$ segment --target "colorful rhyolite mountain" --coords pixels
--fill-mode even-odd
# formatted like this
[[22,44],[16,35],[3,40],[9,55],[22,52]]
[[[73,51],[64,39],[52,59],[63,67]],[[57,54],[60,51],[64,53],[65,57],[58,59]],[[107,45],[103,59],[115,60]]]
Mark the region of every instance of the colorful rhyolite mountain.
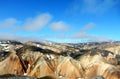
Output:
[[16,44],[13,42],[1,42],[0,45],[0,78],[19,78],[19,77],[23,78],[37,79],[35,78],[46,79],[120,79],[120,45],[118,41],[116,45],[116,42],[111,43],[111,42],[98,43],[82,44],[83,43],[75,44],[67,44],[47,42],[28,42],[23,44],[17,42]]

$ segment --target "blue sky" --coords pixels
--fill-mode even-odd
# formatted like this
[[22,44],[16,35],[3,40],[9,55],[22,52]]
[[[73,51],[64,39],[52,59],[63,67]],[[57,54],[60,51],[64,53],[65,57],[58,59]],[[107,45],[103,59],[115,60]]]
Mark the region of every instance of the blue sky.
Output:
[[33,41],[48,40],[58,42],[75,42],[94,41],[103,41],[116,40],[120,40],[120,1],[118,0],[0,0],[0,38],[3,39],[7,39],[25,41]]

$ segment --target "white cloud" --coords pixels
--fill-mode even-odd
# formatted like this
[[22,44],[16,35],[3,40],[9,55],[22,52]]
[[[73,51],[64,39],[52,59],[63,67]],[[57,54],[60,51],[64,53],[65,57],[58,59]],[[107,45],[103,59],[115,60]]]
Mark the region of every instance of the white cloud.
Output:
[[6,28],[10,28],[13,27],[11,28],[15,27],[15,25],[17,22],[17,20],[13,18],[7,18],[9,19],[5,19],[5,20],[0,22],[0,27],[6,29]]
[[70,36],[72,37],[69,37],[75,40],[76,38],[77,40],[80,39],[85,42],[89,42],[87,41],[92,42],[103,42],[112,40],[106,37],[100,37],[102,36],[98,37],[87,33],[87,31],[94,27],[96,24],[94,23],[89,23],[83,27],[80,31]]
[[[52,17],[49,13],[44,13],[42,14],[41,14],[37,16],[34,18],[26,18],[24,21],[20,21],[14,18],[9,18],[2,21],[0,21],[0,30],[3,30],[4,33],[0,32],[0,37],[1,37],[0,39],[4,39],[15,40],[24,41],[22,42],[31,41],[39,41],[39,40],[48,38],[51,39],[49,38],[54,38],[54,36],[53,35],[49,35],[48,37],[48,35],[44,35],[43,33],[43,35],[38,37],[36,36],[32,36],[16,35],[12,33],[16,33],[16,31],[18,35],[20,33],[21,35],[21,32],[24,33],[22,32],[26,33],[30,33],[32,30],[32,33],[36,33],[47,25],[51,21]],[[68,31],[69,30],[69,26],[65,23],[62,21],[58,21],[60,22],[55,22],[50,25],[51,29],[57,32],[60,32],[60,33],[59,37],[62,38],[63,36],[62,37],[61,32],[65,31]],[[5,32],[9,30],[11,32]]]
[[68,25],[62,21],[58,21],[60,22],[55,22],[50,25],[50,27],[53,31],[58,32],[65,32],[69,30],[70,29]]
[[36,30],[34,31],[39,30],[42,28],[46,25],[47,25],[50,20],[51,20],[52,16],[50,14],[46,13],[44,14],[38,15],[37,17],[28,19],[27,20],[24,24],[25,31],[26,30],[31,31]]
[[6,33],[0,33],[0,41],[1,39],[5,40],[3,39],[7,39],[11,40],[16,39],[15,35],[14,34]]
[[87,39],[92,37],[92,36],[84,32],[79,32],[77,33],[72,35],[71,38],[78,39]]
[[119,0],[75,0],[75,1],[71,7],[71,11],[79,13],[84,13],[82,14],[86,13],[97,14],[102,14],[110,10],[112,10],[110,9],[117,5],[119,5]]
[[0,28],[2,29],[9,30],[7,29],[14,31],[20,31],[18,30],[27,31],[37,31],[41,29],[48,24],[49,20],[50,21],[52,17],[49,13],[45,13],[41,14],[37,16],[34,18],[26,18],[26,21],[22,21],[23,24],[18,24],[21,22],[19,21],[14,18],[10,18],[3,20],[5,21],[0,21]]
[[94,27],[95,25],[96,24],[91,22],[89,23],[82,28],[81,27],[80,31],[72,35],[71,34],[71,38],[74,38],[77,39],[75,38],[80,39],[86,39],[94,37],[93,36],[89,34],[86,33],[86,31],[87,31]]
[[[81,39],[82,41],[89,42],[105,42],[110,41],[112,40],[106,37],[103,37],[99,36],[99,37],[89,34],[88,34],[84,32],[79,32],[70,37],[73,38],[75,41],[75,39],[79,40],[77,39]],[[83,39],[84,40],[82,40],[82,39]]]
[[[0,40],[15,40],[23,42],[33,41],[37,41],[38,42],[44,40],[45,40],[49,37],[47,36],[38,36],[40,37],[34,36],[20,36],[10,33],[0,33]],[[38,41],[38,39],[39,39],[39,40]]]
[[95,25],[95,23],[91,23],[93,22],[89,23],[80,30],[82,31],[86,31],[94,27]]
[[84,7],[85,7],[83,11],[93,13],[103,13],[109,10],[114,6],[116,5],[118,0],[102,0],[104,1],[96,0],[84,0],[84,5],[85,3]]

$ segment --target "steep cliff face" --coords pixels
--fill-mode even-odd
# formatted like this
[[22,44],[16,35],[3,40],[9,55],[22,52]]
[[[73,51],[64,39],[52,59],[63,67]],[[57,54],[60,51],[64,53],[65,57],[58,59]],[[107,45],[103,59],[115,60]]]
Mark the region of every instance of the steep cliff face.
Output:
[[80,62],[82,66],[85,71],[84,73],[86,78],[93,78],[95,76],[102,76],[106,79],[119,79],[120,77],[120,71],[115,65],[108,63],[110,62],[106,59],[109,57],[109,53],[107,57],[103,57],[101,54],[101,52],[100,54],[99,52],[94,54],[88,53],[82,56],[78,59]]
[[98,75],[102,76],[106,79],[119,79],[120,77],[120,70],[114,66],[103,62],[98,62],[100,63],[95,63],[94,65],[88,66],[88,68],[86,70],[85,74],[86,78],[91,78]]
[[54,76],[55,75],[54,71],[55,73],[55,69],[56,65],[54,61],[48,60],[42,57],[40,59],[39,56],[37,60],[33,62],[33,64],[29,67],[27,72],[29,76],[38,77],[38,78],[41,77],[45,76],[48,75],[46,76],[53,75]]
[[79,62],[75,60],[70,57],[66,57],[60,56],[61,57],[57,57],[59,58],[57,59],[50,60],[45,57],[37,57],[39,58],[35,60],[37,61],[34,61],[32,65],[31,64],[27,71],[28,75],[28,76],[37,77],[37,78],[42,77],[47,75],[47,76],[51,75],[50,76],[58,77],[57,78],[61,77],[64,78],[62,77],[73,79],[81,78],[84,77],[83,70]]
[[84,76],[84,74],[82,73],[84,73],[80,63],[77,61],[69,57],[59,57],[58,61],[57,72],[59,76],[67,77],[68,78],[72,79],[83,78]]
[[16,54],[15,53],[11,53],[6,59],[0,62],[0,75],[9,74],[22,75],[24,74],[24,71],[20,62],[20,60]]

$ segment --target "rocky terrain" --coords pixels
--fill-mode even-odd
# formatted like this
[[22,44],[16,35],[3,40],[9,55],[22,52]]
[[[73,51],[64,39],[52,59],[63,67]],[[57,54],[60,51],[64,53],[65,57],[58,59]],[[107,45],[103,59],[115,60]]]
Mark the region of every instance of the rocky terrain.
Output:
[[30,42],[22,43],[17,41],[5,40],[1,40],[0,43],[0,79],[8,79],[6,78],[13,79],[120,79],[120,43],[119,41],[111,42],[100,42],[78,43],[74,44],[70,43],[58,43],[45,41],[43,42]]

